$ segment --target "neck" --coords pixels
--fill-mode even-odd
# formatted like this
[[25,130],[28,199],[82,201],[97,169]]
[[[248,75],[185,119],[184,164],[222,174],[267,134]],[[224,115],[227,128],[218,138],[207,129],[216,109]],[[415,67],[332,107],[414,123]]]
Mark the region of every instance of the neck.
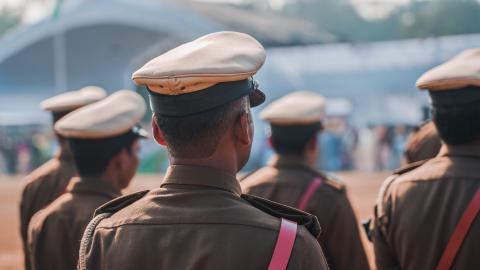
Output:
[[111,187],[116,191],[120,193],[122,189],[123,188],[119,185],[120,181],[120,180],[115,177],[115,175],[113,175],[107,172],[105,172],[100,175],[97,176],[81,177],[87,179],[91,179],[95,178],[96,181],[100,181],[107,184],[107,185]]
[[239,168],[233,160],[224,157],[220,157],[215,155],[207,158],[196,159],[182,158],[176,158],[169,155],[170,165],[184,165],[197,166],[208,167],[218,169],[229,173],[234,175],[238,172]]

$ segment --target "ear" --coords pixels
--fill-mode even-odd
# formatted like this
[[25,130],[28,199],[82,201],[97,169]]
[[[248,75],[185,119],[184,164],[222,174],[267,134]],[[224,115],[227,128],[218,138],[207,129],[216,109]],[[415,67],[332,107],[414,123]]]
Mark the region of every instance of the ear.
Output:
[[166,146],[167,146],[167,144],[165,140],[164,136],[162,132],[158,126],[156,121],[154,117],[152,115],[151,126],[152,124],[153,135],[156,142],[161,145]]
[[251,145],[253,140],[253,126],[252,121],[250,118],[249,114],[245,112],[241,114],[237,120],[234,125],[234,134],[236,141],[243,145]]

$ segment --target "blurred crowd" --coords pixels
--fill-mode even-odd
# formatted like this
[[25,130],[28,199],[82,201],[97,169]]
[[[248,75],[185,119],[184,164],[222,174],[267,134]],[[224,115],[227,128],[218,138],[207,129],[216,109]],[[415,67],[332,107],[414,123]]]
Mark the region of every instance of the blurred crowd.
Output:
[[[356,127],[348,122],[345,117],[333,117],[328,119],[324,130],[320,135],[320,153],[317,166],[328,171],[348,171],[353,170],[370,171],[381,171],[392,170],[401,166],[406,142],[411,133],[416,130],[415,126],[403,124],[372,124],[362,127]],[[0,174],[27,174],[51,158],[57,149],[55,138],[48,126],[34,125],[16,126],[0,127]],[[163,148],[157,147],[143,147],[141,155],[141,165],[138,171],[146,173],[155,173],[166,169],[167,165],[166,154]],[[261,147],[260,155],[259,162],[253,167],[259,167],[265,165],[273,153],[266,141]]]
[[55,151],[56,143],[51,131],[49,131],[47,126],[28,125],[26,126],[0,127],[0,173],[7,174],[24,174],[29,172],[38,167],[52,157]]

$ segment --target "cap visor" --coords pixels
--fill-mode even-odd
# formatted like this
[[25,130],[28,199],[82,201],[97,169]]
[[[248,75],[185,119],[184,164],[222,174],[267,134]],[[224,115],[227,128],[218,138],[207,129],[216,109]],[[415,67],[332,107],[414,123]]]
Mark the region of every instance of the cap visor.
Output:
[[251,107],[255,107],[260,105],[265,102],[266,96],[261,90],[257,89],[256,89],[251,93],[249,95],[250,105]]

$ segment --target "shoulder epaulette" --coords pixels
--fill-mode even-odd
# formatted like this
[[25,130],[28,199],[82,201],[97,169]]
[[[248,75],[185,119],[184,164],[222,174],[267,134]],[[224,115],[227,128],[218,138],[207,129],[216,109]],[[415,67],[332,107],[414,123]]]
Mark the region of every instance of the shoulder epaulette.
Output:
[[412,163],[406,165],[396,170],[394,170],[393,174],[396,175],[401,175],[413,170],[421,166],[430,160],[428,159],[420,161],[419,161]]
[[270,215],[274,216],[278,218],[285,218],[295,222],[299,225],[305,226],[305,227],[315,238],[319,235],[321,231],[320,225],[316,216],[310,214],[294,208],[281,204],[259,197],[253,195],[243,194],[242,193],[241,197],[255,207]]
[[96,210],[94,216],[96,216],[103,213],[115,213],[131,204],[140,199],[147,193],[149,192],[149,190],[145,190],[143,191],[137,192],[119,197],[112,200],[104,204],[98,208]]
[[321,177],[325,184],[333,188],[338,191],[344,191],[346,190],[346,186],[344,182],[336,176],[330,173],[325,173],[321,171],[312,169],[312,172],[320,177]]
[[324,179],[326,184],[334,188],[339,191],[344,191],[346,190],[346,186],[344,182],[339,178],[336,176],[332,174],[325,174],[325,179]]

